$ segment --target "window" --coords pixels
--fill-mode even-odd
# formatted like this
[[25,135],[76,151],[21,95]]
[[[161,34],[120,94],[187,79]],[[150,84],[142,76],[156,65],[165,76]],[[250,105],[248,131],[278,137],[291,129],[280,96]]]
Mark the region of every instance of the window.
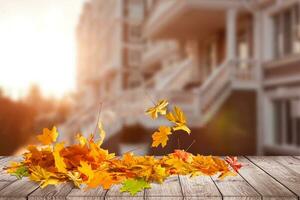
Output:
[[273,16],[274,28],[274,48],[275,52],[274,53],[276,58],[282,57],[288,55],[294,54],[296,53],[300,53],[300,15],[299,11],[300,7],[300,4],[295,4],[295,5],[291,7],[280,12]]
[[300,100],[296,99],[281,99],[283,100],[278,100],[274,101],[274,108],[275,116],[274,114],[275,120],[274,118],[275,130],[275,135],[274,140],[276,144],[281,145],[287,145],[300,147],[300,134],[299,136],[300,130]]

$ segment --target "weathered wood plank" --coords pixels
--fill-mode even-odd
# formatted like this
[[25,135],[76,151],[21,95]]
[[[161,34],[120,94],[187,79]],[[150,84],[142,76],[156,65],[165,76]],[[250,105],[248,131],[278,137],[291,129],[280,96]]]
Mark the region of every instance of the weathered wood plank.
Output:
[[0,190],[4,189],[4,188],[10,184],[12,182],[4,181],[0,181]]
[[27,199],[27,196],[37,189],[40,186],[35,182],[31,181],[27,178],[22,178],[24,179],[18,180],[16,181],[8,185],[8,186],[1,190],[0,195],[0,199]]
[[104,199],[105,195],[107,191],[108,190],[105,190],[101,187],[99,187],[95,189],[91,189],[85,190],[86,189],[73,188],[69,194],[67,195],[67,199],[80,199],[89,200],[93,200],[98,199],[96,200],[103,199]]
[[241,157],[240,160],[244,165],[244,166],[240,171],[241,176],[262,195],[264,199],[273,198],[297,199],[297,196],[295,195],[291,192],[285,187],[264,171],[251,162],[246,158]]
[[2,159],[0,159],[0,181],[7,181],[12,182],[17,180],[18,179],[14,176],[12,176],[5,171],[4,168],[10,164],[10,162],[15,161],[19,161],[23,158],[20,156],[9,156],[11,157],[6,157]]
[[209,176],[199,176],[191,178],[187,176],[179,176],[179,178],[181,185],[182,190],[184,198],[187,199],[222,199],[222,198],[221,194],[216,186],[212,180]]
[[228,177],[223,180],[219,180],[217,176],[213,176],[212,178],[221,193],[223,197],[223,199],[231,199],[229,200],[236,199],[261,199],[261,195],[246,181],[238,174],[237,175],[232,177]]
[[163,198],[164,199],[168,199],[172,200],[183,199],[183,195],[181,189],[179,178],[178,176],[172,176],[167,179],[161,184],[152,183],[150,189],[145,189],[145,199],[159,199]]
[[137,199],[139,200],[144,199],[144,190],[138,193],[134,196],[132,196],[128,193],[122,192],[120,192],[120,188],[123,186],[120,184],[119,185],[115,185],[110,188],[107,192],[105,196],[105,200],[110,200],[127,199]]
[[65,183],[55,186],[51,185],[44,188],[39,188],[36,190],[31,194],[28,197],[29,200],[33,200],[48,199],[52,199],[61,200],[66,199],[66,197],[74,187],[75,186],[71,183]]
[[[275,156],[265,157],[249,156],[251,157],[248,157],[251,161],[262,169],[294,193],[298,196],[300,196],[300,162],[299,160],[298,166],[296,165],[297,159],[291,157],[285,156],[287,157],[279,157]],[[296,171],[295,171],[291,168],[297,168]]]

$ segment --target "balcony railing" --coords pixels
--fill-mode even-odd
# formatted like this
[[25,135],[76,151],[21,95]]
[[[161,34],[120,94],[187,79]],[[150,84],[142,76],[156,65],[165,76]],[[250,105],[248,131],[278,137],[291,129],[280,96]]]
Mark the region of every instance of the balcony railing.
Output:
[[201,112],[208,112],[215,104],[215,102],[219,100],[220,96],[225,90],[229,85],[231,80],[231,69],[229,63],[230,62],[225,62],[213,72],[209,78],[204,82],[200,88],[201,108]]
[[143,65],[146,69],[149,65],[151,65],[155,63],[160,62],[164,59],[166,59],[169,55],[174,54],[179,50],[177,43],[170,41],[168,42],[161,42],[152,44],[147,46],[146,51],[143,55],[142,60]]
[[173,65],[161,70],[154,78],[155,80],[155,88],[158,90],[169,89],[179,89],[183,87],[188,81],[190,78],[190,74],[193,66],[193,62],[190,58],[180,61],[182,62],[174,63]]

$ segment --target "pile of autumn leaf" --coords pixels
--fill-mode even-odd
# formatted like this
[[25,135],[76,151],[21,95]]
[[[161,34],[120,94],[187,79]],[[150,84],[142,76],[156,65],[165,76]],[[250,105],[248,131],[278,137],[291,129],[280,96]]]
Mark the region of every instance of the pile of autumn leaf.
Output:
[[[121,192],[128,192],[133,195],[146,188],[150,188],[150,183],[161,183],[168,177],[172,175],[188,175],[192,177],[200,175],[218,175],[220,179],[233,175],[239,170],[241,164],[237,162],[236,157],[228,157],[224,160],[218,157],[210,156],[194,155],[183,150],[176,150],[172,153],[159,158],[152,156],[136,156],[131,152],[125,153],[122,157],[118,157],[104,149],[101,146],[105,137],[105,132],[100,121],[99,126],[99,138],[97,141],[92,133],[88,139],[79,134],[76,137],[78,143],[70,146],[65,146],[63,142],[55,142],[59,134],[54,126],[52,130],[44,129],[42,134],[37,136],[42,145],[38,147],[33,145],[28,146],[28,152],[24,153],[24,159],[20,162],[14,162],[6,169],[8,173],[16,176],[17,178],[28,177],[33,181],[39,182],[42,188],[48,185],[54,185],[71,181],[77,188],[95,188],[101,185],[104,189],[108,189],[117,184],[122,184]],[[185,115],[179,107],[174,107],[174,112],[168,112],[167,107],[169,103],[165,100],[160,100],[154,107],[147,110],[146,112],[154,120],[161,116],[170,121],[175,126],[161,126],[152,136],[153,140],[152,147],[160,146],[165,147],[169,138],[176,131],[181,130],[189,134],[191,132],[186,123]]]

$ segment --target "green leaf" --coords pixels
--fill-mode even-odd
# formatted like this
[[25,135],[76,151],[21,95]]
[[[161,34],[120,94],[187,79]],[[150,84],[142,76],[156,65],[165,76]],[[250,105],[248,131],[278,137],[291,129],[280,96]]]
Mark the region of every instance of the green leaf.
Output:
[[123,183],[122,182],[123,186],[120,190],[122,192],[129,192],[132,196],[136,195],[139,191],[141,191],[146,188],[151,188],[150,184],[144,180],[142,179],[127,179]]
[[28,168],[25,166],[21,166],[18,168],[17,169],[14,173],[11,174],[17,177],[19,179],[23,178],[21,177],[25,177],[29,176]]

